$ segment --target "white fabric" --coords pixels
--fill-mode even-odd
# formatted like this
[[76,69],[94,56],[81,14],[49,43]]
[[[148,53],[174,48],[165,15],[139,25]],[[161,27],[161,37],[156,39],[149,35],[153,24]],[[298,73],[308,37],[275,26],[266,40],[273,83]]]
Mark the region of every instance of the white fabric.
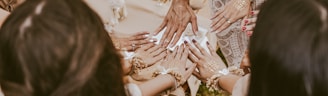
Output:
[[247,96],[248,89],[250,77],[250,74],[248,74],[244,76],[237,81],[233,88],[232,92],[232,96]]
[[0,85],[0,96],[4,96],[4,93],[3,93]]
[[125,90],[128,96],[142,96],[142,93],[139,87],[137,87],[139,86],[133,83],[127,83],[129,84],[125,84]]

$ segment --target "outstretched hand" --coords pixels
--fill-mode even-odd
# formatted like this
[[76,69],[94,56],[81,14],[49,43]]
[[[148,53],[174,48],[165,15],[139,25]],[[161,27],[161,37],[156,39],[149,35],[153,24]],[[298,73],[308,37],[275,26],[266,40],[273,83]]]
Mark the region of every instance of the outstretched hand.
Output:
[[182,76],[180,84],[183,84],[191,75],[193,71],[194,69],[195,71],[196,66],[194,65],[188,67],[186,66],[186,62],[188,57],[189,47],[183,44],[175,49],[172,53],[169,53],[165,59],[165,60],[162,64],[163,67],[167,70],[172,70],[176,71],[176,72],[181,74]]
[[224,30],[230,26],[231,24],[244,17],[249,13],[250,9],[250,1],[248,0],[232,0],[226,4],[222,9],[215,13],[215,15],[211,18],[212,22],[211,24],[212,32],[220,32]]
[[[185,30],[189,22],[190,24],[191,22],[193,33],[194,31],[195,35],[198,30],[197,23],[197,18],[191,7],[189,5],[189,0],[173,0],[170,8],[161,25],[156,29],[155,34],[156,35],[166,27],[166,31],[165,31],[161,40],[160,39],[160,44],[166,47],[170,44],[170,48],[171,47],[177,43],[180,38],[182,34]],[[175,37],[174,35],[175,33]]]
[[193,40],[193,42],[196,47],[197,48],[191,47],[191,45],[189,43],[185,42],[188,47],[189,45],[191,53],[190,51],[189,56],[189,57],[192,62],[197,64],[197,69],[198,67],[199,72],[194,71],[193,74],[199,79],[204,82],[205,82],[207,78],[211,77],[213,75],[218,71],[224,68],[226,68],[225,64],[223,63],[221,59],[215,51],[210,45],[207,41],[207,46],[210,51],[211,52],[207,52],[203,47],[201,47],[197,41]]

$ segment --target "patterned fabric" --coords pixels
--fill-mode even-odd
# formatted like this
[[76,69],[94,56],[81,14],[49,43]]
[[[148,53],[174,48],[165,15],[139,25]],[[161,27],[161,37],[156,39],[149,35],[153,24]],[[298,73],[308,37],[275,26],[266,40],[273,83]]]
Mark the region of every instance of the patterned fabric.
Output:
[[[228,66],[235,66],[239,67],[244,53],[248,46],[249,38],[246,33],[247,32],[242,32],[241,27],[241,19],[238,20],[230,25],[229,27],[221,32],[217,32],[218,44],[219,47],[227,62]],[[210,7],[212,11],[212,14],[215,14],[218,10],[222,10],[222,9],[230,0],[210,0]],[[256,9],[257,6],[261,4],[264,0],[253,0],[252,2],[252,9]]]
[[[249,39],[246,33],[241,31],[241,20],[242,19],[238,20],[232,24],[226,29],[221,32],[217,32],[218,44],[227,62],[228,66],[235,66],[239,67],[240,64],[243,56],[243,54],[246,49],[247,48]],[[222,8],[231,0],[210,0],[210,7],[212,11],[212,14],[215,14],[218,10],[222,10]]]

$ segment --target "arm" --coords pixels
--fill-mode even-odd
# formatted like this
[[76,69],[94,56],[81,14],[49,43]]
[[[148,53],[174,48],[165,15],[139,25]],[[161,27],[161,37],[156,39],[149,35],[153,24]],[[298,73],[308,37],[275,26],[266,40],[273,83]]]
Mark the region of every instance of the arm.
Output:
[[167,75],[160,75],[153,79],[139,85],[139,87],[142,93],[142,96],[154,96],[159,93],[166,89],[173,87],[175,82],[175,78],[170,75],[166,74]]
[[241,76],[233,75],[228,75],[220,77],[219,82],[218,80],[219,84],[218,82],[219,85],[218,86],[223,89],[229,92],[230,93],[232,93],[233,88],[235,85],[238,79],[239,81],[240,77]]

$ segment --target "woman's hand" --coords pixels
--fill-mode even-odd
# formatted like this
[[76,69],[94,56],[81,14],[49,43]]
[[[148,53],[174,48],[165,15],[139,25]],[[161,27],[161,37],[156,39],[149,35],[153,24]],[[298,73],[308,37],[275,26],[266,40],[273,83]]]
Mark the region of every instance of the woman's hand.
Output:
[[226,4],[222,10],[220,10],[211,18],[212,22],[211,24],[212,32],[220,32],[225,29],[229,27],[231,24],[235,22],[239,19],[244,17],[249,13],[250,9],[250,1],[248,0],[232,0]]
[[209,53],[194,40],[192,40],[196,48],[192,47],[189,46],[192,46],[188,43],[186,41],[185,44],[190,47],[190,49],[191,53],[189,53],[189,58],[190,58],[192,62],[197,64],[197,69],[198,67],[199,72],[194,71],[193,74],[201,80],[201,81],[206,82],[206,79],[211,77],[213,75],[218,71],[224,68],[226,68],[226,66],[221,59],[217,54],[213,48],[212,48],[208,42],[207,41],[207,46],[210,52]]
[[186,82],[187,79],[189,78],[196,67],[195,65],[192,65],[188,67],[186,67],[186,63],[188,56],[189,47],[183,44],[175,49],[172,53],[169,53],[165,59],[165,60],[162,64],[163,68],[167,71],[173,70],[174,71],[181,74],[182,75],[181,80],[179,83],[180,85]]
[[[171,45],[175,45],[177,43],[188,24],[189,23],[191,23],[193,32],[195,33],[198,31],[197,22],[197,18],[191,7],[189,5],[189,0],[173,0],[172,3],[172,4],[168,12],[163,21],[163,22],[155,32],[155,36],[156,35],[162,30],[166,27],[166,31],[165,31],[161,40],[160,39],[160,44],[161,44],[165,47],[167,47],[172,40],[172,42]],[[173,42],[172,39],[175,33],[177,33],[176,34],[173,40]]]
[[251,36],[253,32],[253,30],[256,24],[257,16],[259,12],[259,10],[256,10],[251,12],[251,17],[249,18],[245,18],[242,23],[243,27],[242,26],[242,31],[246,32],[248,36]]
[[139,32],[132,36],[128,37],[121,38],[117,37],[111,36],[113,40],[113,42],[116,48],[122,50],[129,51],[133,51],[140,47],[141,47],[141,45],[149,43],[153,43],[147,39],[149,35],[149,32]]
[[163,59],[167,55],[166,50],[166,49],[158,45],[153,44],[155,43],[151,43],[141,47],[135,51],[135,57],[139,57],[139,58],[144,61],[142,62],[146,65],[144,66],[150,66]]

